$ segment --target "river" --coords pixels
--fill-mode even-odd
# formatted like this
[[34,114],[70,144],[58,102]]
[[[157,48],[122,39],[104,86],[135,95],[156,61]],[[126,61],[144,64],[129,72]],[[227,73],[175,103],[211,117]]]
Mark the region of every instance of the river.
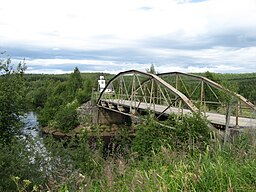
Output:
[[23,121],[24,125],[23,130],[22,128],[22,133],[25,135],[29,135],[33,137],[31,138],[35,138],[41,135],[40,132],[39,124],[38,122],[36,113],[32,112],[28,112],[24,117],[22,121]]
[[[42,158],[44,158],[46,162],[49,161],[49,155],[45,147],[42,135],[41,134],[40,128],[36,113],[32,112],[28,112],[24,117],[22,120],[22,121],[24,124],[22,131],[23,136],[25,141],[27,145],[26,146],[27,150],[35,152],[38,152]],[[31,162],[34,162],[35,158],[34,160],[35,156],[33,155],[29,158],[31,158]],[[26,137],[28,136],[29,138]]]

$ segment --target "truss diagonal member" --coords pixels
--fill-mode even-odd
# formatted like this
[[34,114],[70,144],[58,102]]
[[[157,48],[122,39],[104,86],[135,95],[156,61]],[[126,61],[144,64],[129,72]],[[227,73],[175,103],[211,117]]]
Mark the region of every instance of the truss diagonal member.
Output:
[[181,99],[187,106],[191,111],[196,112],[198,111],[198,108],[193,104],[191,100],[190,100],[182,93],[169,84],[165,81],[163,80],[159,77],[157,75],[151,74],[154,78],[155,79],[160,83],[166,87],[170,90],[177,96],[181,98]]
[[208,83],[207,85],[208,87],[211,91],[215,97],[219,102],[222,106],[222,103],[219,98],[213,90],[209,85]]
[[172,104],[171,100],[169,101],[171,102],[169,102],[164,94],[164,92],[162,90],[160,85],[158,85],[158,87],[163,96],[163,97],[168,105],[171,106]]
[[128,98],[129,96],[126,84],[124,79],[122,75],[121,77],[121,78],[120,82],[121,80],[123,87],[124,85],[124,91],[125,91],[124,95]]
[[188,96],[190,95],[185,84],[180,76],[178,76],[182,84],[182,85],[184,88]]
[[[175,97],[172,102],[172,97],[171,99],[170,95],[166,89],[165,87],[164,90],[170,102],[169,104],[172,106],[174,106],[176,101],[177,101],[179,97]],[[169,106],[169,111],[172,112],[171,108]]]
[[201,84],[201,82],[199,82],[193,91],[189,96],[191,99],[193,95]]
[[[136,91],[139,89],[140,89],[142,94],[142,99],[143,97],[145,104],[146,102],[147,107],[148,107],[145,96],[146,96],[144,91],[142,87],[142,85],[138,77],[139,76],[135,76],[137,77],[137,80],[139,84],[139,88],[137,88]],[[139,105],[141,102],[140,100],[140,102]],[[139,106],[138,105],[138,107],[139,107]]]
[[170,105],[166,107],[157,117],[158,120],[168,109],[171,109],[169,108],[173,105],[172,104],[168,104]]

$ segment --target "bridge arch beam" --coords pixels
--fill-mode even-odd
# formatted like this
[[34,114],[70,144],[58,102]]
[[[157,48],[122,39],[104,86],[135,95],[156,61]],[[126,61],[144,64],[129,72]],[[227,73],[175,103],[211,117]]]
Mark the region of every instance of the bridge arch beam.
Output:
[[[168,111],[170,114],[174,109],[174,105],[179,105],[180,112],[198,112],[198,108],[181,92],[160,78],[159,76],[152,74],[135,70],[130,70],[128,71],[121,72],[112,78],[108,83],[103,91],[101,92],[97,101],[97,105],[100,107],[104,107],[124,113],[128,115],[131,114],[135,115],[136,111],[143,110],[148,110],[157,111],[158,115],[160,116]],[[111,86],[112,90],[113,89],[111,93],[107,92]],[[128,108],[130,110],[125,110]],[[159,107],[164,106],[166,107]]]

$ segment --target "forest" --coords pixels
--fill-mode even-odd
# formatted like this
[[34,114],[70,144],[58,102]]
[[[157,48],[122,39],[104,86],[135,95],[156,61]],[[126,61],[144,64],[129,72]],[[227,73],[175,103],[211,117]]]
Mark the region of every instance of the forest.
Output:
[[[127,129],[123,128],[118,131],[113,141],[113,148],[109,151],[105,151],[104,142],[100,136],[96,137],[91,146],[89,133],[85,131],[78,137],[67,140],[57,140],[51,137],[43,138],[43,146],[38,144],[39,138],[34,139],[29,136],[22,135],[21,130],[23,125],[21,119],[28,111],[34,111],[38,116],[40,127],[52,127],[67,132],[77,127],[80,123],[78,116],[77,109],[81,104],[91,100],[93,91],[97,91],[97,80],[102,73],[81,73],[76,66],[71,74],[54,75],[40,74],[25,74],[26,68],[25,63],[21,61],[17,66],[13,67],[11,59],[7,57],[0,60],[0,170],[0,191],[61,191],[65,192],[72,191],[256,191],[256,166],[255,133],[244,133],[225,144],[218,140],[208,128],[206,119],[198,114],[181,118],[171,114],[166,123],[166,127],[161,126],[149,115],[144,123],[137,125],[135,138],[129,137]],[[256,105],[256,73],[240,74],[220,74],[208,72],[199,74],[224,85],[242,95]],[[106,80],[112,79],[113,74],[104,74]],[[98,133],[99,126],[93,125],[93,132]]]

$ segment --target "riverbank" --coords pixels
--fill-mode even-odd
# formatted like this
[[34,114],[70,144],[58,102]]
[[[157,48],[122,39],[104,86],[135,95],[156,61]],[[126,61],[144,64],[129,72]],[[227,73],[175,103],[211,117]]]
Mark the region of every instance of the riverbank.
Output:
[[50,135],[54,137],[54,138],[63,139],[69,139],[75,137],[80,137],[78,136],[86,132],[89,136],[108,137],[114,137],[120,129],[127,129],[128,134],[132,136],[135,134],[135,130],[130,128],[129,126],[120,125],[114,124],[111,125],[99,125],[92,127],[94,126],[88,126],[80,125],[74,129],[73,129],[66,133],[63,131],[62,130],[51,127],[43,127],[41,131],[43,135]]

